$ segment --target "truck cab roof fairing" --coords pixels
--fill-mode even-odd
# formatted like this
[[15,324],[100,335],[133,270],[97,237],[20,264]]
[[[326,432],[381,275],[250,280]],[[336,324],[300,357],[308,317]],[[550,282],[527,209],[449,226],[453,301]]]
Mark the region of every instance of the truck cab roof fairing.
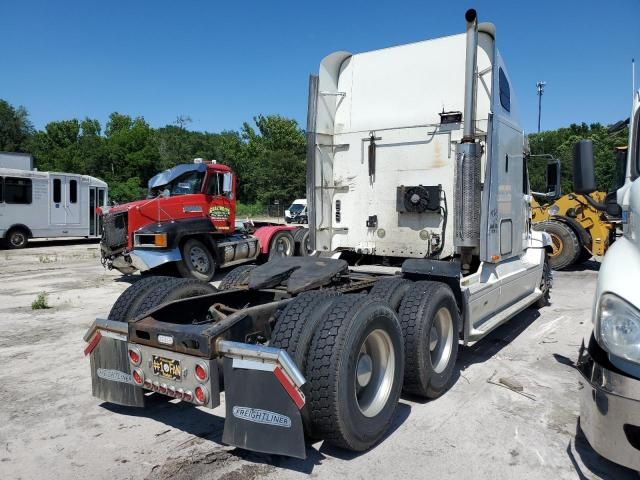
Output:
[[207,164],[202,163],[198,164],[182,164],[162,172],[152,177],[148,183],[148,189],[156,188],[167,184],[181,175],[187,172],[194,171],[205,172],[207,168]]

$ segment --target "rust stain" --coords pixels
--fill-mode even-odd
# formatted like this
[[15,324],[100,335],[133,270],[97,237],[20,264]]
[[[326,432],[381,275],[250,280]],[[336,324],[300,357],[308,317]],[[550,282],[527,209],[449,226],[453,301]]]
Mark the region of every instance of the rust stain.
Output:
[[446,164],[443,160],[441,155],[442,155],[440,142],[435,139],[434,140],[433,166],[435,168],[440,168],[445,166]]

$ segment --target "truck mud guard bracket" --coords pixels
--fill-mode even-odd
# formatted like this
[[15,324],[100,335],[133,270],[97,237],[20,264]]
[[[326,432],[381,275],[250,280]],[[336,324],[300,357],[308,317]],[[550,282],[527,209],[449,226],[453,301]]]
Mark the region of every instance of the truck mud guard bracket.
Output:
[[249,450],[272,454],[284,455],[303,459],[307,458],[302,421],[300,410],[304,407],[305,399],[300,387],[305,383],[305,379],[286,352],[276,348],[219,340],[217,344],[217,350],[224,355],[223,368],[224,373],[226,416],[222,441],[227,444]]

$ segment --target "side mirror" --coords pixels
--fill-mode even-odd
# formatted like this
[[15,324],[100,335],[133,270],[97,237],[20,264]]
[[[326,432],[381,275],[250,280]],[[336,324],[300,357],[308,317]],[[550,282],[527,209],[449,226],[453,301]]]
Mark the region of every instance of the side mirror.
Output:
[[170,197],[170,190],[166,188],[160,192],[160,196],[161,198],[165,198]]
[[593,145],[591,140],[582,140],[573,145],[573,174],[574,192],[581,194],[588,194],[596,190],[596,186],[594,170]]
[[226,194],[232,193],[232,173],[224,173],[223,178],[223,193]]
[[557,159],[552,159],[547,164],[546,178],[547,182],[547,193],[546,197],[550,200],[554,200],[558,199],[561,195],[561,180],[560,161]]

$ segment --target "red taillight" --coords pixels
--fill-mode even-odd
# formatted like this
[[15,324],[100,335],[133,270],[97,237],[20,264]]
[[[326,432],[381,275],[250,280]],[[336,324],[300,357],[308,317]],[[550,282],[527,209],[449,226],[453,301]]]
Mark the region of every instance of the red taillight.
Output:
[[201,386],[197,386],[194,391],[195,396],[196,400],[199,404],[203,404],[207,403],[207,389]]
[[139,365],[141,361],[141,356],[139,352],[137,350],[133,349],[129,349],[129,352],[128,350],[130,361],[135,365]]
[[139,385],[142,385],[144,382],[144,374],[138,369],[134,369],[132,373],[134,382]]
[[153,387],[153,385],[151,381],[149,380],[145,380],[144,383],[144,387],[148,389],[152,389]]
[[158,389],[159,393],[166,394],[167,390],[167,385],[165,384],[161,384]]
[[184,391],[183,399],[186,401],[192,401],[193,397],[193,395],[191,391],[186,391],[185,393]]
[[175,397],[176,395],[176,390],[174,386],[169,386],[167,389],[167,394],[170,396]]
[[202,364],[196,364],[195,369],[195,375],[198,380],[202,382],[206,381],[208,378],[208,372],[206,367]]
[[183,389],[179,388],[175,393],[175,398],[182,399],[184,394]]

